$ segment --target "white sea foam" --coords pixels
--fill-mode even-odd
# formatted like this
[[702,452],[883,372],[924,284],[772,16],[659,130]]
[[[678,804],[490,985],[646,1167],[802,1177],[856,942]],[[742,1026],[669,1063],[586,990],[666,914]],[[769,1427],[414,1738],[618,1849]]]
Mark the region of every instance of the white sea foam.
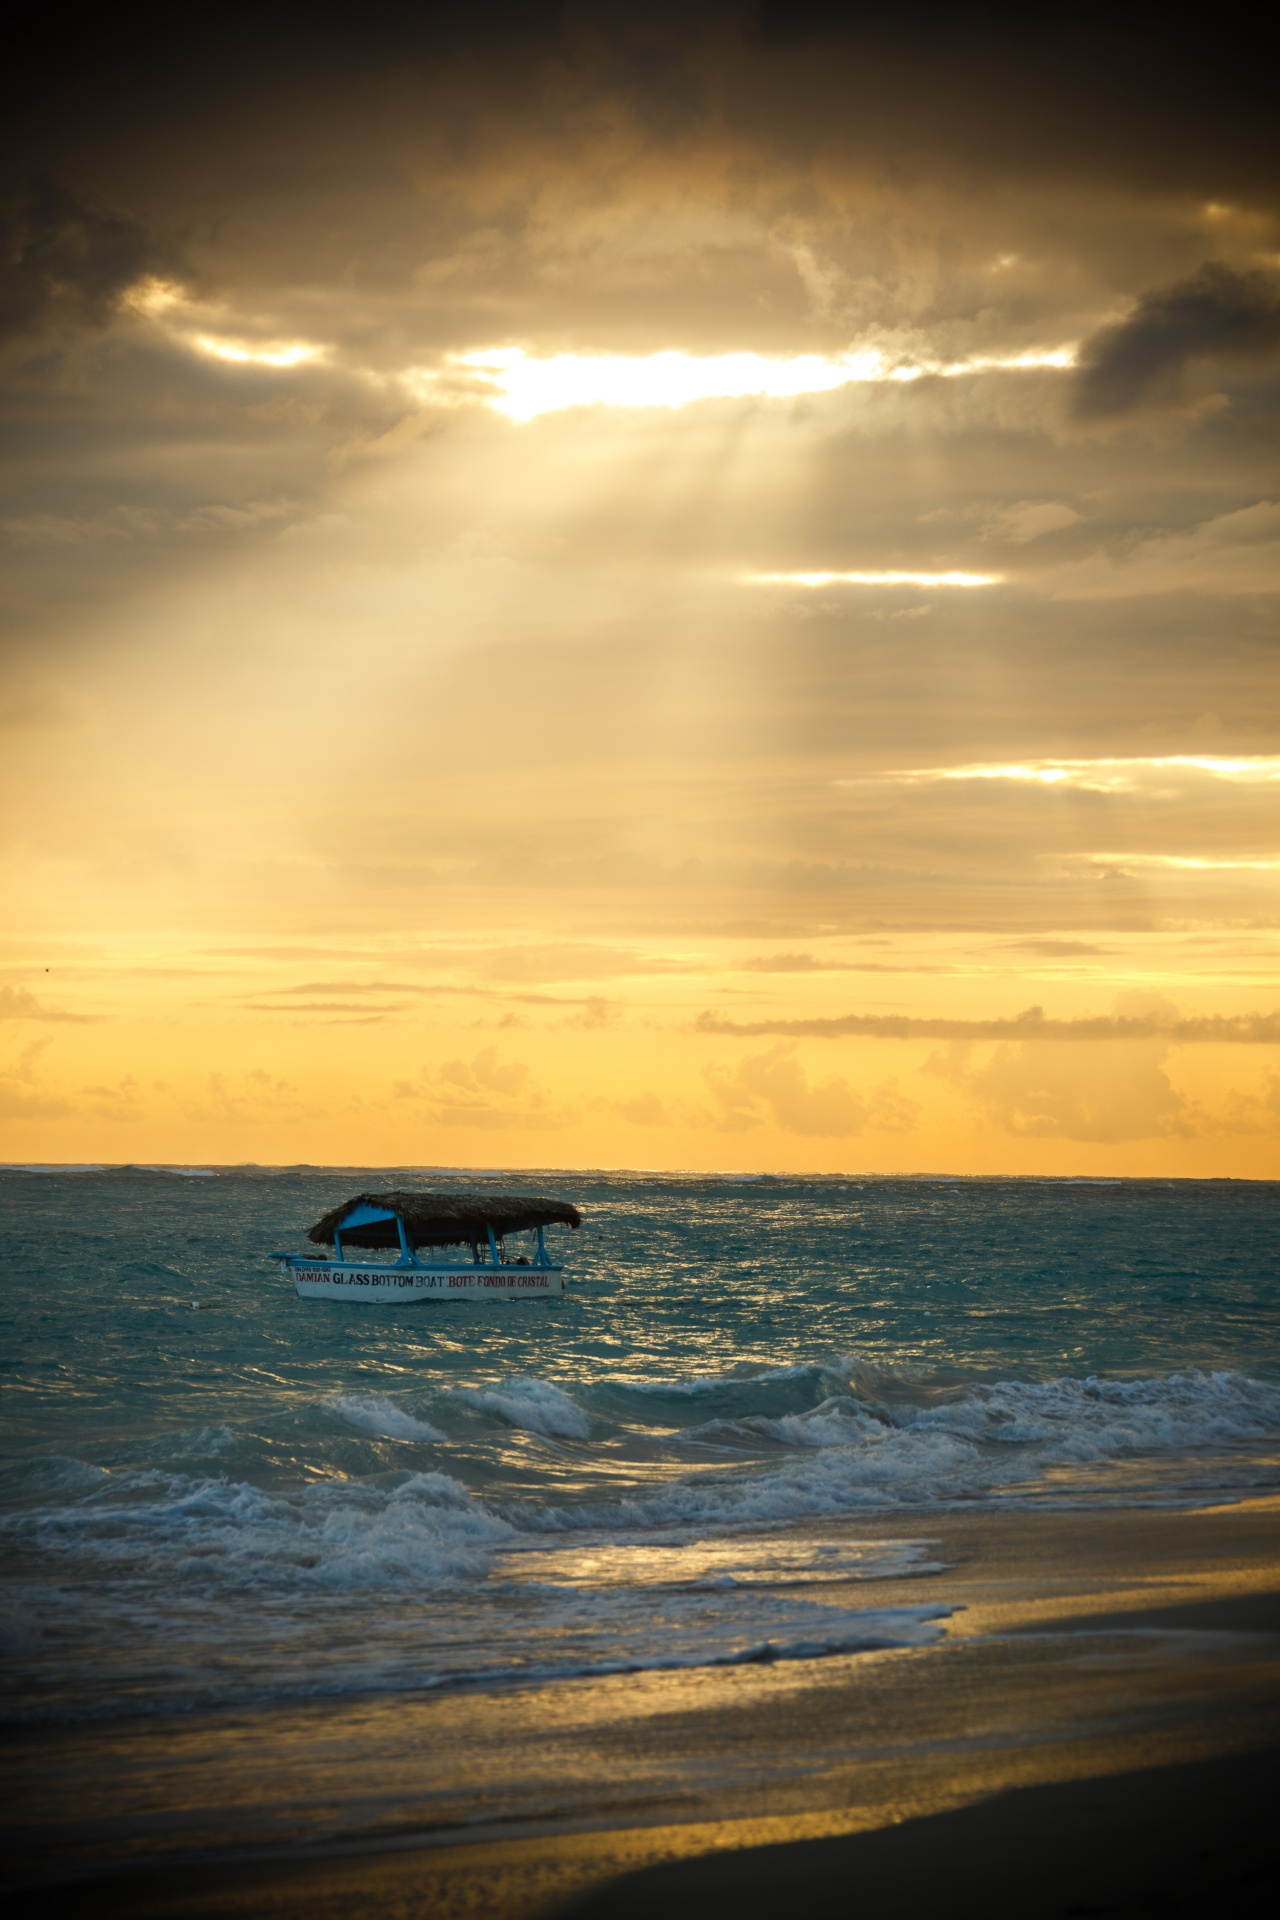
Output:
[[227,1455],[237,1452],[243,1443],[241,1435],[234,1429],[224,1424],[214,1427],[203,1427],[180,1432],[166,1436],[156,1449],[167,1459],[175,1460]]
[[[684,1441],[741,1445],[748,1457],[740,1466],[636,1490],[616,1503],[543,1513],[525,1523],[552,1528],[581,1525],[736,1527],[774,1525],[803,1517],[884,1508],[1045,1497],[1069,1504],[1109,1498],[1107,1475],[1123,1474],[1130,1494],[1139,1488],[1132,1475],[1144,1472],[1159,1495],[1174,1498],[1183,1482],[1202,1493],[1217,1471],[1192,1464],[1203,1456],[1229,1460],[1241,1448],[1245,1471],[1258,1443],[1280,1438],[1280,1388],[1233,1372],[1127,1381],[1063,1379],[1046,1383],[1003,1382],[970,1387],[927,1405],[831,1395],[816,1408],[793,1416],[721,1418],[685,1431]],[[784,1452],[760,1459],[762,1441]]]
[[1064,1378],[1041,1384],[1006,1382],[975,1386],[950,1402],[932,1407],[897,1411],[894,1422],[918,1430],[942,1431],[967,1439],[1001,1443],[1038,1443],[1050,1449],[1054,1459],[1066,1462],[1097,1459],[1137,1451],[1199,1447],[1253,1440],[1280,1433],[1280,1389],[1235,1372],[1176,1374],[1163,1379],[1113,1380]]
[[752,1387],[760,1384],[803,1379],[814,1376],[817,1370],[812,1363],[804,1362],[779,1366],[744,1367],[724,1374],[692,1375],[679,1379],[618,1376],[617,1385],[637,1394],[666,1397],[693,1397]]
[[733,1423],[740,1428],[755,1431],[768,1438],[790,1446],[817,1448],[853,1445],[874,1436],[878,1424],[870,1413],[857,1402],[846,1398],[830,1397],[811,1410],[800,1414]]
[[643,1596],[639,1608],[632,1594],[615,1596],[619,1604],[610,1607],[606,1595],[578,1596],[563,1601],[544,1625],[555,1630],[547,1639],[564,1650],[558,1660],[534,1660],[521,1671],[521,1678],[555,1679],[765,1663],[928,1645],[938,1640],[953,1609],[944,1604],[888,1609],[846,1609],[793,1600],[781,1604],[769,1594],[692,1592],[665,1597],[657,1609],[650,1595]]
[[326,1404],[350,1426],[367,1435],[406,1441],[442,1442],[445,1437],[437,1428],[411,1414],[385,1397],[373,1395],[346,1394],[333,1397]]
[[[174,1462],[220,1456],[229,1470],[218,1478],[160,1467],[110,1473],[64,1458],[22,1472],[39,1507],[22,1506],[0,1522],[0,1533],[18,1547],[134,1576],[184,1580],[193,1574],[297,1590],[449,1581],[484,1574],[491,1551],[516,1539],[607,1527],[634,1539],[637,1531],[676,1527],[718,1530],[779,1525],[807,1516],[1015,1498],[1046,1498],[1066,1503],[1109,1497],[1107,1475],[1120,1474],[1130,1494],[1149,1483],[1159,1496],[1213,1484],[1214,1463],[1240,1457],[1245,1472],[1259,1445],[1280,1436],[1280,1388],[1227,1372],[1127,1381],[1093,1379],[979,1384],[924,1405],[835,1391],[804,1412],[717,1419],[677,1435],[672,1467],[690,1440],[741,1448],[741,1463],[632,1484],[620,1497],[525,1493],[503,1498],[501,1514],[445,1473],[414,1473],[393,1488],[334,1475],[276,1492],[237,1476],[230,1466],[243,1437],[225,1425],[175,1434],[155,1456]],[[585,1442],[593,1430],[586,1411],[550,1381],[516,1377],[491,1388],[460,1389],[447,1396],[519,1430]],[[346,1394],[325,1404],[355,1432],[407,1442],[446,1444],[438,1428],[381,1395]],[[764,1378],[732,1380],[741,1389]]]
[[[910,1380],[839,1365],[733,1374],[716,1385],[744,1395],[827,1389],[817,1404],[795,1413],[722,1417],[683,1436],[739,1436],[741,1464],[660,1481],[634,1479],[624,1498],[570,1498],[527,1488],[499,1513],[450,1476],[430,1472],[364,1481],[333,1476],[278,1492],[240,1479],[144,1470],[106,1474],[61,1461],[44,1478],[42,1508],[11,1512],[0,1529],[12,1565],[39,1572],[14,1598],[5,1633],[32,1676],[31,1713],[79,1715],[281,1696],[489,1683],[851,1654],[874,1647],[922,1645],[941,1632],[947,1597],[945,1572],[918,1541],[861,1541],[789,1528],[797,1518],[975,1502],[1104,1499],[1117,1472],[1127,1499],[1169,1467],[1173,1498],[1183,1498],[1195,1475],[1187,1460],[1257,1459],[1259,1443],[1280,1434],[1280,1389],[1233,1372],[1179,1374],[1162,1379],[993,1382],[942,1393]],[[519,1377],[449,1396],[508,1425],[584,1438],[586,1411],[552,1382]],[[868,1611],[830,1605],[831,1583],[937,1574],[937,1606]],[[427,1426],[388,1398],[348,1393],[326,1404],[357,1431]],[[209,1446],[233,1428],[177,1436]],[[447,1593],[424,1632],[423,1599]]]
[[229,1583],[262,1593],[434,1585],[484,1573],[490,1550],[512,1537],[513,1529],[447,1475],[413,1473],[392,1489],[327,1478],[284,1496],[242,1481],[146,1473],[115,1474],[95,1496],[35,1513],[9,1515],[0,1522],[0,1539],[50,1555],[67,1567],[160,1582]]
[[590,1439],[591,1425],[589,1417],[566,1392],[550,1382],[535,1378],[513,1378],[491,1388],[473,1389],[455,1389],[452,1396],[474,1407],[492,1414],[510,1426],[547,1436],[583,1440]]

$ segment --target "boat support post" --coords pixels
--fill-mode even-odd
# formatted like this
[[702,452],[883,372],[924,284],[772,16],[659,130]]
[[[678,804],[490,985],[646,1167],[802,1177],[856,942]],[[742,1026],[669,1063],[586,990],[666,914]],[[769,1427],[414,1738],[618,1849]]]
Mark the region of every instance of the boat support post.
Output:
[[486,1229],[492,1262],[495,1267],[501,1264],[499,1252],[491,1223],[486,1223]]
[[540,1267],[548,1266],[548,1261],[545,1247],[543,1226],[539,1225],[537,1229],[537,1252],[535,1264]]
[[413,1250],[409,1242],[403,1218],[397,1214],[396,1218],[402,1258],[399,1264],[412,1266],[416,1264]]

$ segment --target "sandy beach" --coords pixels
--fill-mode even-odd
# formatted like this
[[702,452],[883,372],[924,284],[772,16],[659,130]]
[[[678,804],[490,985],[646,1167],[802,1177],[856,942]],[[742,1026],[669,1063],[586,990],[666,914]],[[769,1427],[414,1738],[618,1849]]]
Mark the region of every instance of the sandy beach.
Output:
[[[953,1607],[938,1645],[834,1658],[582,1680],[548,1687],[395,1698],[22,1736],[12,1747],[7,1815],[14,1912],[60,1911],[100,1915],[409,1915],[530,1916],[585,1900],[588,1913],[689,1909],[721,1894],[749,1912],[748,1892],[773,1911],[786,1889],[867,1874],[916,1873],[906,1911],[924,1910],[944,1868],[984,1912],[1004,1911],[979,1861],[998,1848],[1012,1911],[1125,1911],[1193,1885],[1153,1844],[1158,1830],[1175,1833],[1199,1875],[1244,1900],[1265,1868],[1255,1784],[1273,1777],[1280,1732],[1280,1501],[1195,1511],[982,1512],[839,1525],[861,1539],[928,1538],[944,1571],[861,1586],[854,1604]],[[1084,1874],[1078,1898],[1030,1904],[1024,1889],[1051,1830],[1061,1861]],[[912,1833],[930,1835],[926,1873]]]
[[31,1920],[792,1920],[1090,1920],[1253,1920],[1280,1907],[1273,1851],[1280,1708],[1280,184],[1272,62],[1183,12],[865,6],[846,0],[370,0],[362,7],[26,10],[9,78],[0,197],[0,866],[0,1919]]

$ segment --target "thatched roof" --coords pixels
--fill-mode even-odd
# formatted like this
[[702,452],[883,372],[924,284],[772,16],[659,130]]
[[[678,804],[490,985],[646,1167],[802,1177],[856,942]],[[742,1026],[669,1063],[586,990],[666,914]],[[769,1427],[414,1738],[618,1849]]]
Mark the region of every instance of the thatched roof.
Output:
[[307,1235],[313,1243],[333,1245],[335,1229],[340,1230],[344,1244],[371,1249],[396,1248],[400,1241],[394,1220],[376,1221],[346,1229],[341,1226],[344,1218],[362,1206],[393,1213],[403,1220],[412,1247],[462,1245],[485,1240],[489,1226],[497,1236],[556,1223],[577,1229],[582,1219],[577,1209],[566,1203],[544,1198],[480,1193],[457,1194],[392,1192],[379,1194],[362,1193],[324,1214]]

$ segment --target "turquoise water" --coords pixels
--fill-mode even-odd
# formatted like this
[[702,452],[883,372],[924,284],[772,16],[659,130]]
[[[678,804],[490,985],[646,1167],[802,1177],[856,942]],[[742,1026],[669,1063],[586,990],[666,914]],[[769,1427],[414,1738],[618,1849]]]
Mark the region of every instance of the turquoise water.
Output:
[[[138,1170],[0,1173],[5,1255],[4,1626],[10,1714],[30,1721],[189,1711],[271,1699],[445,1686],[917,1644],[943,1631],[945,1574],[930,1607],[876,1608],[875,1580],[930,1564],[929,1514],[955,1504],[1085,1505],[1229,1500],[1280,1486],[1279,1185],[1262,1183],[745,1179],[544,1173],[494,1176],[248,1169],[207,1176]],[[583,1231],[553,1235],[571,1285],[552,1301],[386,1305],[300,1300],[264,1252],[297,1245],[320,1212],[355,1192],[394,1184],[545,1192],[583,1207]],[[859,1541],[848,1519],[900,1515],[898,1540]],[[867,1583],[861,1605],[833,1604],[816,1590],[833,1577]]]

